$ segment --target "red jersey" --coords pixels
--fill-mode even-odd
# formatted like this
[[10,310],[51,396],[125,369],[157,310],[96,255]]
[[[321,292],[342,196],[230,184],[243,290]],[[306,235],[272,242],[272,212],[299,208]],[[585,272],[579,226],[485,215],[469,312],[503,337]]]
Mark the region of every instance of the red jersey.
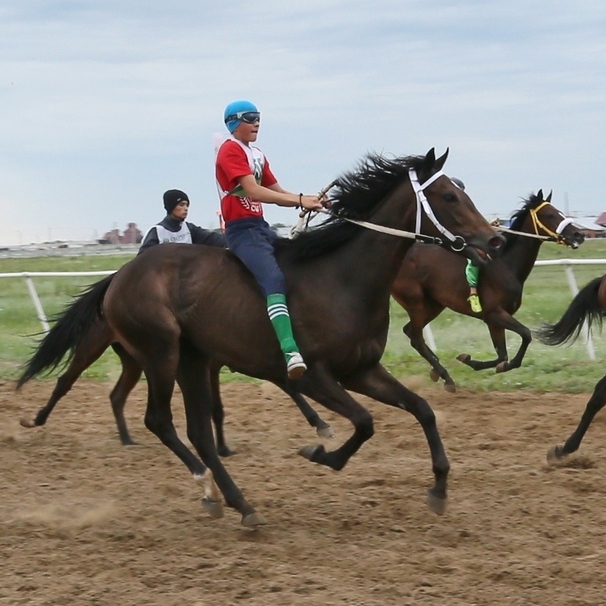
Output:
[[221,212],[225,223],[238,219],[263,216],[262,202],[253,200],[246,196],[237,179],[246,175],[253,175],[257,183],[268,188],[278,182],[271,171],[268,161],[260,149],[254,146],[247,146],[232,137],[222,144],[217,154],[216,163],[216,179],[221,201]]

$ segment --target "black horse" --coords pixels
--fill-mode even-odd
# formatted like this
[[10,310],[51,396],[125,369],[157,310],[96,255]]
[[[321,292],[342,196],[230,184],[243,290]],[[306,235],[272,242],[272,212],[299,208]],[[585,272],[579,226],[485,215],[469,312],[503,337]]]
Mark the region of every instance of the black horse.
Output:
[[[142,254],[82,295],[78,318],[62,317],[56,325],[65,324],[66,334],[56,333],[56,352],[48,341],[48,366],[74,348],[98,316],[100,307],[117,340],[142,367],[149,385],[145,425],[188,466],[194,477],[206,483],[204,501],[210,507],[218,498],[213,475],[228,504],[241,512],[244,525],[263,524],[263,519],[245,499],[225,469],[215,450],[211,421],[212,403],[210,368],[224,365],[238,372],[273,382],[282,389],[292,387],[353,422],[354,432],[341,447],[327,453],[322,445],[301,448],[300,455],[338,471],[374,432],[372,416],[347,391],[356,392],[409,412],[420,422],[429,444],[435,481],[427,496],[430,507],[439,514],[445,509],[449,466],[433,412],[426,401],[399,383],[380,364],[388,333],[391,287],[417,224],[427,234],[442,238],[481,265],[500,252],[504,242],[478,212],[470,199],[441,172],[447,153],[437,160],[432,149],[427,155],[389,160],[380,156],[368,156],[358,169],[339,178],[332,204],[333,218],[316,230],[279,243],[278,258],[286,276],[293,327],[309,370],[295,383],[288,381],[284,359],[266,313],[264,301],[254,279],[239,261],[227,251],[204,247],[164,245]],[[170,402],[176,379],[184,396],[188,436],[202,462],[179,440],[173,424]]]
[[[603,322],[603,317],[606,312],[606,274],[592,280],[578,292],[560,319],[553,324],[543,324],[536,332],[537,339],[545,344],[555,346],[574,342],[578,337],[584,324],[590,332],[594,323],[601,331]],[[563,445],[556,445],[549,450],[547,455],[548,461],[554,461],[562,458],[578,450],[582,440],[596,414],[606,405],[606,375],[596,385],[580,421],[576,429]]]

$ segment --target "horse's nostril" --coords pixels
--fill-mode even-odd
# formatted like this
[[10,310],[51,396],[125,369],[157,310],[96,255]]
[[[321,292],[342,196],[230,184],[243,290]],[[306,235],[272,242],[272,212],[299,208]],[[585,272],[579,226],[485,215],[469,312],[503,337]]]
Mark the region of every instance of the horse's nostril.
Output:
[[489,244],[490,248],[496,251],[500,250],[503,246],[504,244],[504,240],[503,238],[499,236],[495,236],[489,240]]

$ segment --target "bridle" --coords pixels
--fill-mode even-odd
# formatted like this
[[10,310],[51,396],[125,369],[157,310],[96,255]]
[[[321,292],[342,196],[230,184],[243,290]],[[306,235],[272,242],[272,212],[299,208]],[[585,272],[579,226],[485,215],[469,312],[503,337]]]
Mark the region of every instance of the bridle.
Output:
[[[409,175],[410,181],[416,196],[417,208],[415,230],[418,234],[421,228],[422,212],[423,210],[438,231],[450,241],[452,250],[458,252],[462,251],[467,244],[461,236],[455,236],[447,229],[439,223],[424,193],[424,189],[426,188],[444,174],[441,170],[437,172],[422,184],[419,183],[415,169],[409,169]],[[460,247],[455,245],[456,242],[461,242]]]
[[[298,222],[291,230],[291,238],[308,228],[309,222],[319,213],[325,214],[374,231],[400,237],[412,239],[426,243],[443,244],[442,238],[430,236],[420,233],[423,210],[436,228],[446,239],[450,240],[452,251],[461,252],[467,245],[463,237],[454,235],[438,221],[424,193],[425,189],[443,175],[443,171],[438,171],[423,183],[419,183],[417,172],[413,169],[409,169],[409,177],[416,199],[416,214],[415,233],[379,225],[365,221],[355,220],[333,212],[328,208],[316,211],[302,211]],[[334,181],[319,193],[320,198],[324,197],[338,182]]]
[[[523,232],[507,229],[509,228],[498,228],[500,231],[528,237],[540,239],[544,241],[551,241],[564,245],[565,241],[561,234],[568,225],[574,223],[574,219],[565,217],[560,211],[562,219],[554,231],[545,225],[539,218],[539,211],[547,205],[551,205],[549,201],[545,201],[536,208],[530,210],[529,212],[532,222],[534,233]],[[546,235],[541,235],[539,230],[542,230]]]

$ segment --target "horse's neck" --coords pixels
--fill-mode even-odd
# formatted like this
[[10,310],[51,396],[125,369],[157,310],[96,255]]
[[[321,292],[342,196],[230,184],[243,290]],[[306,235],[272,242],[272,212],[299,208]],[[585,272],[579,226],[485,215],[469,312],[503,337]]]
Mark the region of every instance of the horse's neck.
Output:
[[[506,249],[503,254],[502,258],[521,283],[525,282],[533,268],[535,262],[537,258],[542,241],[539,238],[527,237],[523,235],[512,234],[514,241]],[[535,233],[531,222],[528,218],[524,223],[519,231],[530,234]]]
[[[383,233],[359,226],[359,232],[353,238],[331,254],[317,260],[315,275],[311,280],[316,281],[320,275],[324,281],[334,280],[338,283],[348,283],[348,291],[353,292],[356,300],[374,307],[379,301],[388,302],[392,287],[406,252],[414,244],[415,240]],[[413,232],[416,210],[414,194],[405,190],[398,190],[382,203],[366,221],[375,225]],[[402,196],[407,196],[403,201]]]
[[[414,243],[414,239],[383,233],[368,229],[362,228],[362,232],[351,242],[348,252],[348,259],[356,257],[355,266],[370,268],[369,279],[374,288],[385,287],[389,292],[405,256]],[[375,212],[367,221],[379,226],[392,228],[408,232],[414,232],[415,228],[416,206],[416,199],[414,194],[401,185]]]

